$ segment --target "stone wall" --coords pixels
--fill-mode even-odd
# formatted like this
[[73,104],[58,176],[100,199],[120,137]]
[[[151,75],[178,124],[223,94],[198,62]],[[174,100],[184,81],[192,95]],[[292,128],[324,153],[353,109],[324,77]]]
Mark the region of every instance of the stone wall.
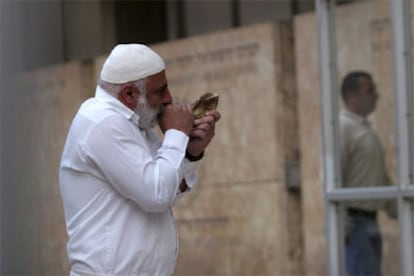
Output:
[[216,136],[206,153],[205,160],[201,163],[199,187],[180,201],[174,209],[177,220],[180,240],[180,252],[176,271],[178,275],[218,275],[265,274],[284,275],[301,274],[301,233],[298,194],[288,192],[285,175],[288,161],[293,161],[297,150],[295,100],[293,74],[292,32],[289,25],[276,25],[267,23],[154,46],[156,50],[165,58],[170,89],[179,101],[191,102],[207,91],[220,93],[219,110],[223,116],[216,129]]
[[4,144],[8,146],[2,149],[2,153],[7,157],[2,179],[2,223],[1,227],[2,237],[2,254],[1,258],[2,272],[6,274],[31,275],[60,275],[68,272],[68,264],[65,250],[67,237],[62,203],[60,197],[58,179],[58,171],[62,149],[70,123],[79,105],[84,99],[93,94],[91,86],[93,64],[71,63],[47,68],[25,74],[16,79],[15,87],[8,92],[7,98],[11,98],[7,107],[10,117],[6,119],[8,132]]

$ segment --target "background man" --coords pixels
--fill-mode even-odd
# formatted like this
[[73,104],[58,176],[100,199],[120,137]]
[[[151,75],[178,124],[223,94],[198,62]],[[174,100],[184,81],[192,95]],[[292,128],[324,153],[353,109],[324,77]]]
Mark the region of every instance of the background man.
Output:
[[[379,138],[367,120],[367,116],[375,110],[378,96],[375,85],[370,74],[362,71],[354,71],[344,77],[341,88],[342,95],[346,109],[340,115],[341,162],[342,168],[342,180],[344,187],[369,187],[390,185],[391,181],[386,172],[384,151]],[[347,203],[347,212],[348,218],[347,222],[346,253],[346,267],[350,275],[380,275],[381,267],[382,239],[377,220],[377,212],[384,207],[395,218],[395,207],[388,202],[380,200],[374,201],[360,201]]]
[[[164,62],[160,56],[145,45],[135,44],[123,44],[115,47],[109,55],[102,68],[95,97],[87,100],[82,104],[71,125],[62,156],[60,170],[60,186],[64,207],[69,240],[67,246],[67,251],[71,267],[71,275],[171,275],[174,271],[178,248],[177,235],[171,207],[180,195],[193,187],[197,179],[194,162],[202,158],[205,149],[213,138],[215,124],[220,118],[220,114],[216,111],[207,112],[205,117],[196,120],[193,118],[191,106],[173,103],[166,77]],[[153,128],[158,124],[164,136],[160,142]]]

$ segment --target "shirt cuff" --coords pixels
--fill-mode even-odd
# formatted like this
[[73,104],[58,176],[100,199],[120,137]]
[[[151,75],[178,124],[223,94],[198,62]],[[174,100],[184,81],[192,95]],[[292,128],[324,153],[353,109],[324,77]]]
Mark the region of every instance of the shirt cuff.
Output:
[[170,129],[165,132],[165,133],[163,141],[163,145],[169,147],[177,148],[183,150],[181,151],[185,152],[188,144],[189,138],[184,132],[174,129]]
[[183,175],[185,180],[188,187],[187,191],[188,190],[191,190],[196,184],[198,180],[198,175],[196,169],[197,165],[195,165],[199,162],[191,162],[186,159],[184,159],[183,164]]
[[198,175],[196,171],[196,164],[199,162],[191,162],[184,158],[187,146],[189,141],[189,137],[184,132],[174,129],[170,129],[165,132],[163,143],[163,147],[170,148],[174,148],[179,149],[182,154],[181,173],[182,177],[186,180],[186,183],[188,187],[187,191],[191,190],[195,185],[198,179]]

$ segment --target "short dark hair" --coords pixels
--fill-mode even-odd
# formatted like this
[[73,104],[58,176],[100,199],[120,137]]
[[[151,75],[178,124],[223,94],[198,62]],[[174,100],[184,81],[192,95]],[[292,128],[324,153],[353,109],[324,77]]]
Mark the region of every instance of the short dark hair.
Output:
[[360,83],[359,82],[360,78],[365,78],[371,80],[372,80],[372,78],[371,74],[365,71],[353,71],[349,73],[344,77],[344,78],[341,85],[341,94],[344,102],[346,103],[347,96],[351,93],[355,93],[359,88]]

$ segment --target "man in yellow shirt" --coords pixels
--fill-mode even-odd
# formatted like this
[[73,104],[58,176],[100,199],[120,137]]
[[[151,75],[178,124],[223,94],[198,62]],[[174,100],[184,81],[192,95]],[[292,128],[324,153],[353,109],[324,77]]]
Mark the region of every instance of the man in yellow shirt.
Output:
[[[391,185],[391,181],[386,171],[383,147],[378,136],[367,120],[367,116],[375,110],[378,96],[375,84],[370,74],[362,71],[349,72],[342,81],[341,91],[345,106],[345,110],[340,115],[339,119],[341,147],[342,182],[344,187],[350,188],[365,187],[373,187]],[[382,238],[377,220],[377,212],[382,208],[388,209],[390,215],[395,216],[395,211],[387,201],[381,200],[372,200],[368,201],[354,201],[347,203],[347,210],[346,265],[349,275],[380,275],[381,271]]]

